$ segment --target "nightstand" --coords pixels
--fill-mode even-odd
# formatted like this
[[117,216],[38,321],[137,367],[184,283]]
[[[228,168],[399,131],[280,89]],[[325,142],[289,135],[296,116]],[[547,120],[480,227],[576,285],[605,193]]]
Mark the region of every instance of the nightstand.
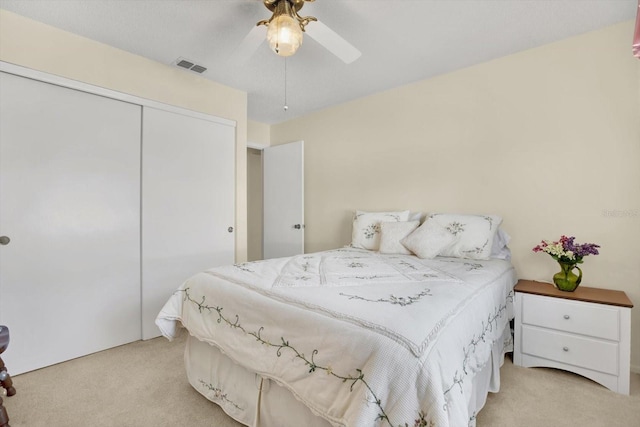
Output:
[[552,284],[520,279],[515,287],[515,310],[516,314],[515,331],[514,364],[526,367],[550,367],[573,372],[593,380],[618,393],[629,394],[630,367],[630,314],[633,304],[624,292],[597,288],[579,287],[573,292],[560,291]]

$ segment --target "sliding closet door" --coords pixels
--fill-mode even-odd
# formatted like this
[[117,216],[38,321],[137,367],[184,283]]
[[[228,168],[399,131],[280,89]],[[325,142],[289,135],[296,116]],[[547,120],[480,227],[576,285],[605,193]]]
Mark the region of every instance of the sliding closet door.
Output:
[[142,214],[142,309],[143,339],[148,339],[161,334],[155,323],[155,318],[172,293],[190,276],[211,267],[233,263],[235,243],[234,233],[235,173],[235,127],[200,118],[144,107],[143,112]]
[[12,343],[2,357],[13,375],[140,339],[140,246],[139,242],[140,136],[141,107],[130,104],[0,72],[0,236],[6,236],[11,240],[0,248],[0,323],[10,327]]

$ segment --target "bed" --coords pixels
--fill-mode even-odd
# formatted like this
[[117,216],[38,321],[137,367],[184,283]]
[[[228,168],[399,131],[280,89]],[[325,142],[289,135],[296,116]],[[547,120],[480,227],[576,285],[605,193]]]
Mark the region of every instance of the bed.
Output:
[[349,247],[303,255],[217,267],[197,274],[185,281],[168,300],[155,321],[164,336],[171,340],[185,330],[189,333],[184,357],[190,384],[205,397],[221,406],[228,415],[247,426],[282,427],[375,426],[406,427],[475,426],[476,415],[485,403],[488,391],[497,392],[500,386],[500,369],[506,352],[512,351],[513,288],[517,280],[507,245],[510,237],[500,229],[502,218],[492,215],[431,214],[422,222],[408,211],[388,212],[354,212],[352,241]]
[[395,427],[450,426],[474,426],[476,415],[485,402],[488,391],[499,391],[499,369],[513,344],[509,322],[513,317],[513,288],[518,276],[508,259],[475,259],[453,256],[420,257],[401,253],[384,253],[361,248],[348,247],[318,253],[218,267],[196,274],[178,288],[155,320],[163,335],[171,340],[186,329],[188,336],[185,358],[189,383],[205,397],[221,406],[228,415],[247,426],[285,427],[290,426],[390,426]]

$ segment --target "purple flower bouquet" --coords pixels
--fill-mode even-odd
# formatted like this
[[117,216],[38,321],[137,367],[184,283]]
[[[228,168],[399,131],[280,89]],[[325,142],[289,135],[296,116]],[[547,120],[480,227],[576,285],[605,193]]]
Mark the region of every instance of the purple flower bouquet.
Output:
[[[565,291],[574,291],[580,283],[582,279],[582,270],[576,265],[583,262],[584,257],[590,255],[599,255],[598,251],[599,245],[591,243],[579,244],[575,244],[575,237],[569,237],[562,235],[559,241],[552,241],[544,240],[538,245],[533,248],[533,252],[544,252],[548,254],[559,263],[562,271],[554,275],[554,282],[559,289]],[[574,268],[579,271],[579,275],[573,273]]]

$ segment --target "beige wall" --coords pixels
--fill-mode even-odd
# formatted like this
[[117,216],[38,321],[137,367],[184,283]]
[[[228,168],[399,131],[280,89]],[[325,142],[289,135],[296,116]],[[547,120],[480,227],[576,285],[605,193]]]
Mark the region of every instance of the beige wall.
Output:
[[263,123],[249,120],[247,127],[248,127],[247,134],[247,142],[249,146],[254,146],[255,149],[258,145],[261,148],[268,147],[270,144],[270,125]]
[[236,121],[236,260],[240,262],[247,259],[246,176],[247,94],[211,81],[200,76],[141,57],[43,24],[0,9],[0,60],[37,70],[145,98]]
[[271,127],[271,144],[294,140],[305,140],[306,252],[339,247],[350,242],[352,210],[404,209],[427,212],[496,213],[504,218],[503,226],[512,236],[513,261],[521,278],[549,281],[558,268],[550,257],[530,251],[542,239],[556,239],[562,234],[575,235],[578,242],[594,242],[602,245],[601,255],[585,259],[583,285],[624,290],[637,305],[632,311],[632,367],[640,372],[640,252],[637,248],[640,237],[640,62],[631,55],[632,22],[628,22],[364,98]]

